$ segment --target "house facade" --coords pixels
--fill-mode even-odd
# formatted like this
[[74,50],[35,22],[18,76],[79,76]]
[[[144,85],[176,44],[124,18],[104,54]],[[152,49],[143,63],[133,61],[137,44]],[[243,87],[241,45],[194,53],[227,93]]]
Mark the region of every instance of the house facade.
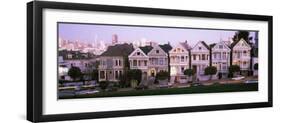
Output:
[[168,71],[168,55],[159,45],[155,45],[147,54],[148,58],[149,58],[148,69],[148,76],[154,76],[152,77],[156,76],[157,73],[161,71]]
[[130,65],[130,69],[138,69],[142,71],[142,77],[145,81],[147,78],[148,71],[149,57],[147,56],[147,52],[143,51],[143,49],[141,48],[137,48],[128,56]]
[[120,76],[124,73],[124,69],[127,69],[125,68],[129,66],[127,64],[126,66],[126,61],[125,61],[130,53],[134,50],[132,45],[126,44],[116,44],[118,45],[111,46],[104,52],[101,54],[99,59],[100,63],[98,68],[99,72],[99,81],[119,81]]
[[200,78],[200,77],[204,75],[204,72],[205,68],[209,66],[210,64],[210,50],[208,45],[203,41],[199,41],[191,50],[191,68],[196,71],[196,76],[197,76],[199,80]]
[[251,68],[250,63],[251,65],[251,46],[243,39],[240,40],[235,43],[233,43],[232,48],[232,65],[236,65],[240,66],[241,72],[246,75]]
[[169,52],[170,62],[170,69],[171,83],[177,82],[179,81],[181,77],[185,77],[184,72],[184,70],[189,69],[190,69],[190,46],[186,43],[188,42],[183,42],[185,43],[180,43]]
[[223,76],[221,77],[227,77],[228,72],[228,68],[230,65],[230,54],[231,50],[230,48],[225,42],[221,41],[222,42],[217,43],[213,46],[211,50],[212,66],[216,67],[217,69],[217,73],[219,73]]

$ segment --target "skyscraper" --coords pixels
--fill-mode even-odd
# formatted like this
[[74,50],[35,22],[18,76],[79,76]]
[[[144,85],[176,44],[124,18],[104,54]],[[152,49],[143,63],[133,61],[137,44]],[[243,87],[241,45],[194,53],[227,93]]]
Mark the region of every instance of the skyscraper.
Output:
[[117,34],[113,34],[112,37],[112,43],[113,45],[118,43],[118,35]]

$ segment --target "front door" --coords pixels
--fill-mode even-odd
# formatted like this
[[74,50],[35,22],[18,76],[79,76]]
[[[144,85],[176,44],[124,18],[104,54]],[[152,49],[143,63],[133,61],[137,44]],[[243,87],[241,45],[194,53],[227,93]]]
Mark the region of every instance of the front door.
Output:
[[155,77],[155,70],[151,70],[151,76],[154,77]]

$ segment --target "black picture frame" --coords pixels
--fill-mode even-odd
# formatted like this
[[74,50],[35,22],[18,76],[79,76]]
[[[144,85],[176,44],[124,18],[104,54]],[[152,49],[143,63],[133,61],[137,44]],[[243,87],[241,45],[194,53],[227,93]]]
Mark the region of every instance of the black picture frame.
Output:
[[[34,122],[57,121],[71,120],[100,118],[129,116],[146,115],[164,114],[177,113],[194,112],[205,111],[224,110],[235,109],[256,108],[263,107],[273,107],[273,96],[272,91],[273,72],[272,68],[273,58],[273,51],[272,47],[273,43],[273,16],[240,14],[211,12],[193,11],[178,10],[164,9],[148,8],[132,7],[118,6],[100,5],[86,4],[74,3],[52,2],[38,1],[35,1],[27,3],[27,120]],[[42,32],[43,28],[42,23],[43,12],[42,12],[44,8],[54,9],[77,10],[94,11],[107,12],[130,13],[158,15],[181,16],[211,18],[249,20],[263,21],[268,22],[268,100],[265,102],[245,103],[237,104],[211,105],[204,106],[178,107],[168,108],[146,109],[132,110],[99,112],[83,113],[60,114],[56,115],[43,115],[43,92],[42,75],[43,71],[42,62],[43,62],[42,49],[43,45],[42,40]]]

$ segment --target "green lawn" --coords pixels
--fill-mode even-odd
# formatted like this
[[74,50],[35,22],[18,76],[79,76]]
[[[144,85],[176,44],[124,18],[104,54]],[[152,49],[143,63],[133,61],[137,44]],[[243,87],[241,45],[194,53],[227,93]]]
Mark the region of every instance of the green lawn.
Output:
[[242,84],[218,84],[207,86],[197,86],[181,88],[165,88],[149,90],[136,90],[126,91],[106,92],[101,92],[93,94],[89,94],[72,96],[64,97],[60,97],[60,99],[64,99],[81,98],[88,98],[107,97],[113,97],[132,96],[136,96],[155,95],[161,95],[180,94],[185,94],[204,93],[208,93],[227,92],[232,92],[251,91],[258,91],[258,83],[245,84],[241,83]]

